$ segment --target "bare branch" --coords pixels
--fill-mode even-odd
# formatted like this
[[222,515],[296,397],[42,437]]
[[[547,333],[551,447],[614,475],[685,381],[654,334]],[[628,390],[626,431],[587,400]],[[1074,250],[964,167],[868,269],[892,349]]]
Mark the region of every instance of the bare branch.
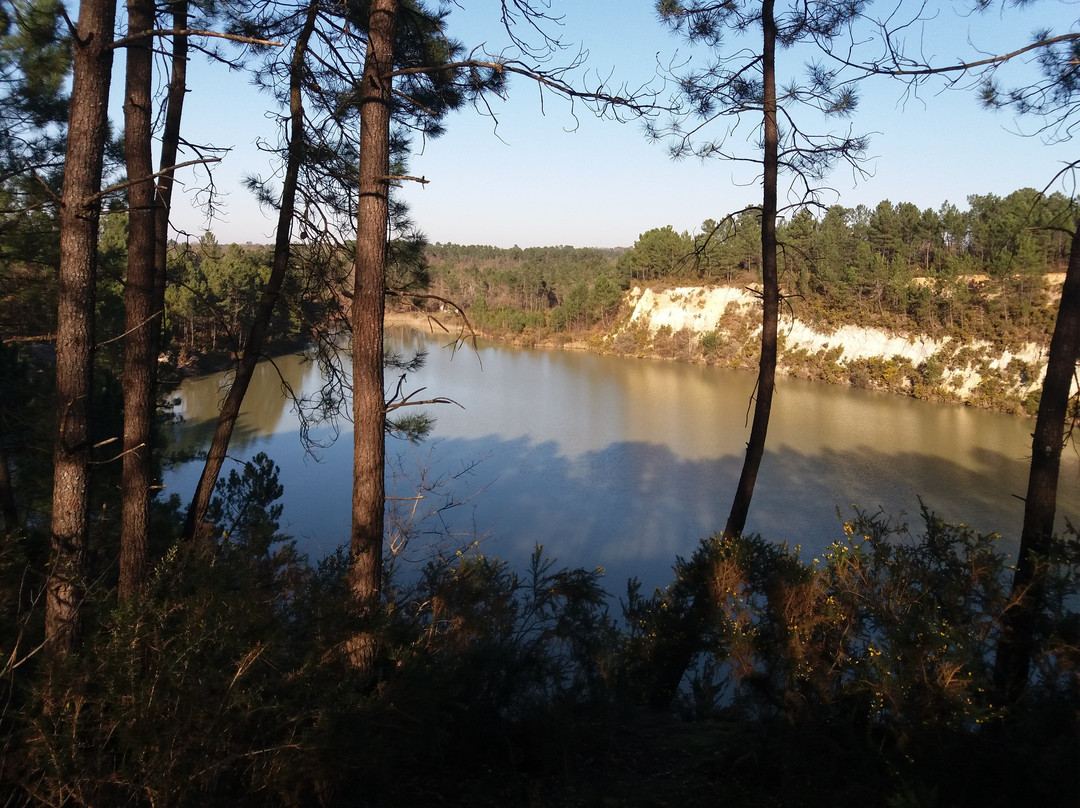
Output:
[[1022,48],[1006,53],[972,61],[937,67],[928,65],[917,68],[904,68],[899,66],[901,59],[890,46],[890,51],[896,60],[896,67],[885,67],[879,64],[872,64],[851,62],[833,55],[835,60],[846,66],[853,67],[871,74],[904,77],[926,76],[953,73],[966,73],[989,67],[995,67],[1028,53],[1045,49],[1061,43],[1080,41],[1080,31],[1040,40]]
[[220,162],[221,158],[203,158],[184,162],[165,168],[152,174],[147,177],[141,177],[127,180],[104,189],[91,197],[89,201],[93,202],[109,195],[115,192],[139,183],[144,182],[148,179],[154,179],[171,172],[176,169],[201,164],[210,164]]
[[[434,66],[400,68],[389,73],[389,77],[430,73],[438,71],[477,68],[487,69],[499,74],[507,73],[521,76],[534,82],[541,87],[552,91],[561,96],[572,100],[576,99],[599,104],[598,113],[603,115],[609,110],[627,109],[641,115],[673,110],[670,104],[646,103],[638,93],[622,94],[609,92],[602,86],[594,90],[577,89],[558,76],[567,72],[565,68],[556,73],[544,71],[515,60],[470,59]],[[655,94],[646,93],[644,98],[655,98]]]
[[111,47],[116,48],[124,48],[131,44],[145,39],[149,37],[172,36],[184,36],[214,38],[245,44],[272,47],[283,47],[286,43],[278,41],[261,39],[222,32],[194,29],[157,29],[147,32],[142,32],[136,35],[121,38],[114,41]]
[[424,185],[431,183],[424,177],[418,177],[407,175],[392,175],[381,178],[397,186],[400,186],[402,182],[407,181],[415,182]]
[[122,340],[131,333],[141,328],[147,323],[161,316],[162,312],[159,310],[131,328],[116,336],[97,343],[95,347],[97,349],[114,342]]
[[406,396],[402,397],[400,401],[396,401],[387,404],[385,412],[389,413],[397,409],[408,406],[415,406],[435,404],[453,404],[462,409],[466,409],[463,405],[452,399],[444,397],[437,397],[432,399],[418,400],[414,400],[413,397],[428,388],[421,388]]
[[56,337],[56,333],[50,333],[48,334],[30,336],[16,336],[3,338],[3,344],[26,342],[48,342],[55,341]]

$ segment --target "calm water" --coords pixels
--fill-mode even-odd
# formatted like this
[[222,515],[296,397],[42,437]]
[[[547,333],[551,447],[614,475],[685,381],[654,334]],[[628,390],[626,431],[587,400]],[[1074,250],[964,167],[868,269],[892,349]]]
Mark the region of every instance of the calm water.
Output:
[[[400,498],[398,511],[411,506],[417,479],[457,478],[416,505],[416,515],[430,514],[420,528],[451,533],[450,546],[470,536],[485,537],[486,551],[517,563],[538,543],[562,564],[607,568],[609,590],[622,591],[627,577],[635,574],[649,587],[667,582],[672,562],[724,525],[745,448],[753,374],[675,363],[485,345],[478,350],[446,351],[440,339],[401,328],[390,333],[398,349],[428,348],[428,364],[406,384],[419,398],[448,397],[461,404],[427,407],[438,420],[432,438],[417,447],[391,439],[389,493]],[[1033,422],[998,414],[789,379],[779,379],[769,439],[747,529],[800,545],[809,557],[841,535],[840,517],[852,514],[852,505],[918,520],[919,498],[946,519],[1000,532],[1009,547],[1018,536]],[[229,453],[240,460],[265,450],[282,468],[285,528],[316,558],[347,540],[351,489],[351,425],[341,422],[338,443],[305,453],[294,408],[282,393],[278,370],[296,391],[311,394],[323,384],[316,368],[293,356],[260,365]],[[203,448],[212,434],[223,378],[211,376],[187,381],[178,392],[183,420],[172,428],[175,447]],[[1080,507],[1080,457],[1070,449],[1063,464],[1059,514],[1075,522]],[[168,490],[189,499],[200,469],[193,463],[167,473]],[[314,438],[329,444],[333,428],[314,430]],[[422,538],[413,543],[413,558],[422,558]]]

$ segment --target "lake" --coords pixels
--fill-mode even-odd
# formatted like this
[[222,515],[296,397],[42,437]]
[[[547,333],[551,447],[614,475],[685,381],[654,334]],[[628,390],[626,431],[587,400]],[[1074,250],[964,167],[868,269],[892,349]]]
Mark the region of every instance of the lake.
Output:
[[[748,434],[753,374],[699,365],[482,343],[478,350],[445,348],[448,339],[404,328],[388,329],[388,344],[399,351],[428,350],[427,365],[406,380],[405,389],[423,399],[446,397],[458,403],[426,407],[437,420],[431,438],[416,446],[392,438],[388,442],[388,490],[394,514],[412,513],[416,534],[405,557],[422,561],[434,540],[447,550],[480,538],[485,552],[522,565],[537,542],[562,565],[606,567],[608,591],[621,594],[630,575],[639,577],[647,589],[668,582],[675,557],[692,553],[699,540],[723,528],[740,470]],[[892,395],[779,378],[768,443],[746,529],[800,546],[808,559],[842,536],[842,522],[855,506],[918,522],[920,500],[946,519],[1001,533],[1006,547],[1014,547],[1019,534],[1033,421],[951,404],[929,403]],[[281,376],[300,395],[312,395],[324,384],[316,366],[292,355],[258,366],[229,453],[239,461],[265,451],[282,467],[284,528],[315,559],[348,540],[351,488],[351,425],[313,427],[310,435],[322,448],[304,449],[296,410],[282,391]],[[171,443],[178,451],[205,448],[213,432],[223,375],[186,380],[179,390]],[[1063,461],[1058,518],[1076,520],[1080,507],[1080,456],[1070,444]],[[189,501],[201,467],[186,463],[166,472],[167,491]],[[444,483],[416,501],[417,481]]]

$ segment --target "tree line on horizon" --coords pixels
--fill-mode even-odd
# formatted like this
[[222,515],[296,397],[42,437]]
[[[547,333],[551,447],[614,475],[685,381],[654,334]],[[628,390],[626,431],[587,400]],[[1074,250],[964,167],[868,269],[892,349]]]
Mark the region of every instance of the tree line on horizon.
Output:
[[[798,296],[791,301],[796,316],[825,324],[883,325],[934,336],[952,333],[964,339],[996,342],[1048,341],[1053,324],[1051,307],[1058,284],[1048,284],[1047,276],[1065,271],[1070,241],[1060,225],[1070,213],[1071,202],[1060,193],[1044,196],[1029,188],[1005,195],[970,195],[966,211],[946,202],[937,211],[885,200],[873,208],[832,206],[817,216],[805,208],[777,227],[783,250],[785,287]],[[639,283],[752,285],[760,281],[760,222],[750,210],[720,224],[710,218],[693,234],[665,226],[643,232],[630,248],[577,248],[566,246],[511,248],[443,243],[418,245],[431,304],[416,300],[420,308],[436,308],[442,299],[462,306],[480,327],[515,332],[528,328],[560,332],[588,330],[611,325],[625,291]],[[274,260],[271,245],[219,244],[211,231],[195,242],[170,248],[166,325],[169,342],[193,361],[240,352],[247,323],[251,323]],[[329,302],[292,282],[289,305],[276,309],[271,351],[304,345]],[[126,257],[126,214],[120,211],[106,215],[101,250],[118,274]],[[11,308],[11,329],[29,333],[56,317],[54,309]],[[37,299],[54,300],[56,279],[45,276],[38,283]],[[102,294],[101,306],[119,312],[120,302]],[[32,272],[30,264],[12,270]]]
[[[970,195],[965,211],[946,201],[938,210],[884,200],[874,207],[833,205],[817,215],[806,207],[778,223],[777,236],[782,255],[782,280],[795,316],[830,327],[843,324],[879,326],[937,337],[951,333],[963,341],[986,340],[996,344],[1049,341],[1058,284],[1049,284],[1047,276],[1066,271],[1070,242],[1065,228],[1074,203],[1061,193],[1043,195],[1028,187],[1002,197],[992,194]],[[637,284],[715,284],[749,286],[760,283],[760,214],[750,209],[719,223],[709,218],[693,235],[664,225],[641,234],[632,247],[614,249],[557,247],[501,248],[479,245],[434,244],[424,249],[434,290],[465,308],[478,326],[494,330],[566,332],[609,327],[619,306],[615,288],[625,292]]]

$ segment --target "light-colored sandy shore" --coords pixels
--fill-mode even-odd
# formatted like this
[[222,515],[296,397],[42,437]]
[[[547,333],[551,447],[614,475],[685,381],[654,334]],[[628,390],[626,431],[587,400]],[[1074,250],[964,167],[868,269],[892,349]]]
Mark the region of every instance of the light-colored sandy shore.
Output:
[[[384,327],[402,326],[439,334],[455,335],[463,340],[469,338],[469,332],[462,328],[463,322],[458,314],[443,312],[426,314],[418,311],[388,311],[384,318]],[[498,341],[511,345],[539,348],[578,351],[590,351],[590,346],[583,341],[569,340],[538,339],[531,337],[525,341],[519,336],[508,337],[488,334],[478,329],[475,336]]]
[[460,321],[456,315],[444,313],[428,314],[417,311],[388,311],[384,314],[384,326],[407,326],[419,329],[436,330],[453,329],[457,327]]

